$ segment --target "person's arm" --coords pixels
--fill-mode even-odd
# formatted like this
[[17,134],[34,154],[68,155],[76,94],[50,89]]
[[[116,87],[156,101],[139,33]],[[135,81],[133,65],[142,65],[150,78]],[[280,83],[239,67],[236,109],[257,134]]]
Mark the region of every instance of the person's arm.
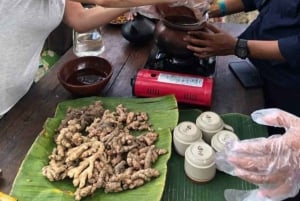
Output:
[[226,15],[227,15],[244,11],[244,5],[242,0],[217,0],[211,5],[209,13],[210,18],[219,17]]
[[99,6],[94,7],[90,9],[84,9],[82,5],[80,3],[74,2],[70,0],[67,0],[66,3],[65,11],[63,20],[66,24],[74,29],[79,32],[83,32],[87,31],[96,27],[99,27],[110,22],[112,20],[124,13],[129,11],[129,9],[127,8],[106,8]]
[[[188,36],[183,39],[190,44],[186,47],[190,50],[194,52],[195,56],[201,58],[205,58],[210,56],[235,55],[235,49],[237,41],[237,38],[208,23],[206,27],[207,27],[208,31],[194,31],[188,32],[190,36]],[[279,47],[277,40],[269,41],[248,40],[248,47],[249,53],[248,57],[253,58],[260,59],[273,60],[284,61],[285,59],[281,53]]]
[[249,40],[248,41],[249,57],[251,58],[260,59],[271,60],[284,61],[285,59],[281,53],[279,48],[278,41],[279,40],[267,41]]
[[157,4],[164,3],[173,3],[178,1],[176,0],[71,0],[74,1],[84,3],[94,4],[99,5],[105,7],[120,7],[133,7],[140,6]]
[[299,67],[300,59],[299,55],[300,49],[300,34],[296,35],[292,35],[288,37],[282,38],[278,40],[278,45],[281,52],[285,59],[289,64],[292,67],[298,69]]

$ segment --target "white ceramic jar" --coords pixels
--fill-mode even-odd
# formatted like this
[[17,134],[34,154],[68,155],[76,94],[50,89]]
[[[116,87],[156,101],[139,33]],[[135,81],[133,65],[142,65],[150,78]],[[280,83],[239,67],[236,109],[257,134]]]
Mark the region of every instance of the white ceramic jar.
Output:
[[201,130],[197,127],[195,123],[189,121],[185,121],[180,123],[174,128],[173,133],[173,141],[175,150],[179,155],[184,156],[185,154],[186,148],[191,144],[195,142],[195,141],[202,140],[202,134]]
[[230,141],[239,140],[238,136],[234,133],[232,131],[222,130],[217,133],[212,137],[211,144],[212,148],[217,152],[223,151],[226,143]]
[[220,116],[216,113],[211,111],[206,111],[208,112],[204,112],[199,115],[196,120],[196,124],[198,127],[202,132],[203,136],[203,140],[210,145],[212,137],[218,132],[222,130],[229,130],[233,132],[234,130],[231,126],[224,123]]
[[195,142],[189,146],[186,150],[185,154],[184,169],[187,176],[192,180],[196,182],[207,182],[213,179],[216,173],[215,154],[214,150],[206,143],[203,141],[197,141],[199,142]]

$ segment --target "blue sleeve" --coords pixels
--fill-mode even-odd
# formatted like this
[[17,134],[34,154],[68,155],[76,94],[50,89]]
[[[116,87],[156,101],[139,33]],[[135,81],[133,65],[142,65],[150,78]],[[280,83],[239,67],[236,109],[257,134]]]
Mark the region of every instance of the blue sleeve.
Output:
[[299,68],[300,60],[300,35],[296,35],[298,36],[293,36],[285,38],[279,39],[278,42],[280,51],[283,56],[284,57],[291,67]]
[[243,3],[245,8],[244,11],[246,12],[256,10],[259,6],[261,4],[262,0],[242,0]]

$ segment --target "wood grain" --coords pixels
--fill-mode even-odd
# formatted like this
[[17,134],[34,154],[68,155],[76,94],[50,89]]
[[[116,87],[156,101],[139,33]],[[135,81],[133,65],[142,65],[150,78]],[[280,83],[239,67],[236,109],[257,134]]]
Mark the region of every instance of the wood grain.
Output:
[[[0,179],[0,192],[9,193],[15,177],[18,171],[19,167],[32,143],[43,128],[43,125],[47,118],[53,116],[58,103],[65,100],[74,98],[59,84],[56,75],[58,69],[66,62],[75,57],[71,49],[55,64],[50,72],[37,83],[32,86],[30,90],[0,121],[0,167],[3,172],[2,179]],[[132,91],[130,81],[138,69],[143,67],[153,46],[153,42],[149,42],[143,46],[133,46],[120,35],[120,27],[112,26],[108,26],[103,28],[104,34],[104,43],[106,48],[104,52],[101,56],[107,59],[113,65],[113,77],[100,96],[107,96],[128,97],[132,96]],[[217,57],[215,80],[215,85],[213,93],[213,103],[211,108],[206,108],[217,112],[221,114],[235,112],[248,114],[257,109],[262,107],[262,93],[260,89],[250,90],[245,90],[239,83],[228,69],[228,62],[237,59],[233,56]],[[219,27],[233,34],[237,35],[245,29],[246,25],[232,24],[227,23],[225,24],[218,24]],[[201,108],[188,105],[180,105],[179,108]]]

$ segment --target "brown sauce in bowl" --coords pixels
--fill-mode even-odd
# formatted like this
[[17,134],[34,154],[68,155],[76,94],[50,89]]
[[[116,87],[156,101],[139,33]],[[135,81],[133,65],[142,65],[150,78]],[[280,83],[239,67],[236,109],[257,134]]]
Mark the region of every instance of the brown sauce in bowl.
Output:
[[67,80],[67,83],[74,85],[87,85],[96,83],[102,80],[107,76],[105,73],[97,71],[98,70],[86,68],[88,69],[85,69],[79,70],[70,75]]

